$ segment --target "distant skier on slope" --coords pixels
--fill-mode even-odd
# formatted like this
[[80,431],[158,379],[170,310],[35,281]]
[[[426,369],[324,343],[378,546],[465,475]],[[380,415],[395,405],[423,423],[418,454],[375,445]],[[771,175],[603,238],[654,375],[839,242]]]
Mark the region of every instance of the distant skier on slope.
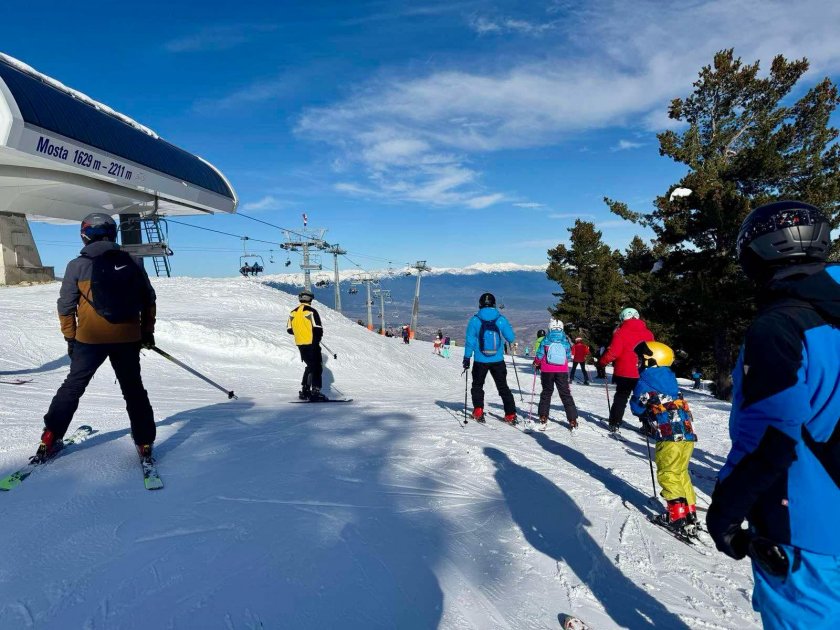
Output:
[[450,357],[451,345],[451,340],[449,336],[445,336],[443,340],[443,344],[442,346],[441,353],[443,357],[448,359]]
[[321,392],[323,366],[320,343],[323,335],[323,330],[319,313],[311,306],[314,296],[312,291],[305,289],[298,294],[300,305],[291,311],[287,324],[287,332],[293,335],[302,360],[306,365],[302,379],[302,388],[299,392],[299,399],[314,402],[321,402],[327,399]]
[[108,359],[119,382],[131,424],[131,434],[141,458],[151,458],[156,432],[152,407],[142,382],[140,368],[140,349],[154,345],[156,296],[143,267],[139,261],[121,250],[117,242],[117,225],[109,214],[91,213],[82,221],[80,235],[84,244],[79,257],[69,262],[64,275],[57,304],[60,323],[70,358],[70,372],[54,397],[44,418],[45,426],[34,461],[43,461],[56,454],[89,383],[100,366]]
[[540,370],[542,390],[540,397],[538,409],[539,421],[542,429],[546,429],[550,410],[550,405],[554,388],[557,388],[570,428],[574,430],[578,425],[576,407],[569,386],[569,378],[568,363],[572,358],[572,352],[568,338],[564,332],[564,326],[562,321],[553,318],[549,324],[549,332],[543,339],[535,355],[534,364],[535,369]]
[[473,418],[480,422],[484,421],[484,393],[483,388],[487,373],[491,374],[504,406],[504,420],[512,424],[516,424],[516,409],[513,395],[506,381],[506,365],[504,361],[504,340],[511,344],[515,339],[515,334],[507,319],[497,311],[495,297],[490,293],[483,293],[479,301],[480,310],[470,320],[467,327],[463,363],[464,370],[470,369],[470,359],[475,353],[475,361],[472,368],[473,383],[471,389],[473,407]]
[[653,341],[654,337],[640,317],[638,311],[633,308],[624,308],[619,315],[619,325],[614,334],[611,342],[604,354],[599,360],[599,364],[605,367],[615,361],[612,382],[617,386],[610,412],[609,425],[609,431],[614,432],[619,431],[628,400],[639,378],[638,359],[633,349],[642,341]]
[[577,337],[574,344],[571,349],[573,362],[569,377],[570,382],[574,380],[576,369],[578,365],[580,365],[583,377],[583,385],[589,385],[589,376],[586,367],[586,359],[590,352],[589,346],[584,343],[581,337]]
[[[736,249],[743,272],[758,285],[759,312],[747,332],[733,375],[734,396],[730,418],[731,450],[718,478],[707,516],[707,527],[719,550],[738,560],[751,556],[754,576],[753,607],[760,613],[765,628],[836,629],[840,613],[840,536],[836,535],[840,513],[840,266],[826,263],[831,239],[829,218],[815,206],[795,201],[781,201],[756,208],[744,221],[737,236]],[[750,528],[741,529],[745,519]]]
[[681,395],[675,374],[670,368],[674,360],[674,354],[671,348],[660,342],[653,341],[640,343],[635,349],[639,359],[640,378],[634,389],[630,402],[631,411],[642,420],[645,430],[656,440],[655,459],[657,470],[657,479],[662,489],[660,494],[667,502],[667,511],[657,517],[659,524],[669,527],[679,534],[687,536],[695,536],[697,532],[696,497],[689,471],[689,463],[697,437],[693,429],[693,419],[687,403]]
[[533,354],[535,355],[543,339],[546,335],[546,331],[543,329],[538,329],[536,339],[533,344],[532,349]]

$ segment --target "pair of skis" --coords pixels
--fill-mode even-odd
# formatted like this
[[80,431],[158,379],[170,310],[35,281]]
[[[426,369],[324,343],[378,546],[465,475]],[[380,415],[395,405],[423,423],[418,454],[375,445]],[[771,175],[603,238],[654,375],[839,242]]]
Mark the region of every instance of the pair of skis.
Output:
[[[62,440],[60,448],[47,459],[34,459],[21,468],[0,480],[0,491],[9,491],[17,487],[39,467],[49,463],[58,457],[67,450],[81,443],[96,432],[90,425],[82,425],[71,434]],[[164,488],[163,482],[157,470],[155,459],[151,457],[140,457],[143,474],[144,486],[147,490],[155,490]]]

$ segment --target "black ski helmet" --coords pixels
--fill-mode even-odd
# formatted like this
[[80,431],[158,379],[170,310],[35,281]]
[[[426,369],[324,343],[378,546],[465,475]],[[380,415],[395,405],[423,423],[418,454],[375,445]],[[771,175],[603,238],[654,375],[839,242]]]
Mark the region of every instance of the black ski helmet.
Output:
[[800,201],[780,201],[758,207],[749,214],[741,225],[736,242],[736,254],[745,273],[755,281],[768,281],[776,268],[787,265],[824,261],[828,256],[831,226],[826,214],[815,206]]
[[546,335],[546,331],[543,329],[539,329],[537,332],[537,337],[545,337]]
[[311,303],[314,298],[314,293],[308,289],[304,289],[299,293],[298,298],[301,303]]
[[88,214],[82,221],[80,231],[80,235],[84,243],[87,244],[102,240],[116,241],[117,233],[117,226],[115,221],[110,215],[99,212]]
[[496,297],[491,293],[488,292],[481,295],[479,300],[479,304],[480,308],[491,307],[495,307],[496,303]]

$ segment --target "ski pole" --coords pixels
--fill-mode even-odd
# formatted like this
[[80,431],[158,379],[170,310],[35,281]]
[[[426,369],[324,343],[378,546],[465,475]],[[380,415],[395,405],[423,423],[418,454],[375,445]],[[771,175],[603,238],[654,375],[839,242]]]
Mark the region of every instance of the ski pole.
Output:
[[647,447],[648,460],[649,460],[651,478],[653,490],[652,500],[656,502],[656,486],[654,476],[653,465],[650,450],[650,445],[647,427],[645,427],[645,435]]
[[467,369],[464,369],[463,373],[465,377],[465,385],[464,408],[464,425],[466,425],[468,421],[467,418],[467,402],[468,388],[469,374]]
[[528,420],[530,424],[532,421],[532,411],[535,392],[536,377],[537,373],[535,368],[534,373],[531,395],[529,406]]
[[611,415],[611,405],[609,397],[609,389],[608,382],[605,378],[605,388],[609,415]]
[[228,399],[239,399],[232,390],[227,390],[223,387],[200,373],[172,356],[168,353],[162,350],[156,346],[152,346],[150,349],[202,380],[227,394]]
[[333,355],[334,359],[337,359],[337,354],[332,351],[327,345],[322,342],[320,344],[323,348],[327,350],[327,352]]
[[518,389],[521,402],[525,403],[524,402],[524,398],[522,395],[520,380],[518,375],[518,371],[517,371],[515,362],[514,355],[511,347],[510,352],[512,367],[516,378],[517,384]]

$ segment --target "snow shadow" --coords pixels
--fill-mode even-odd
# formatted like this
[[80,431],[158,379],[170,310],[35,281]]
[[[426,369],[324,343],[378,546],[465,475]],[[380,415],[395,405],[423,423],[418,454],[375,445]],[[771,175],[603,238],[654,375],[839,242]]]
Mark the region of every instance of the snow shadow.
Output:
[[70,357],[64,354],[63,356],[43,364],[37,367],[14,370],[0,370],[0,376],[13,376],[35,374],[53,371],[53,370],[70,365]]
[[484,453],[495,465],[495,478],[503,494],[512,517],[526,539],[535,549],[557,561],[565,563],[589,589],[618,627],[645,628],[649,627],[673,629],[689,628],[680,619],[649,594],[627,578],[604,553],[586,529],[591,523],[571,497],[542,475],[515,463],[499,449],[486,447]]
[[[145,491],[127,427],[100,432],[32,476],[20,490],[3,497],[5,522],[28,522],[28,526],[0,546],[4,567],[14,567],[14,574],[0,572],[0,627],[23,627],[25,616],[13,602],[27,601],[34,627],[333,628],[437,628],[443,613],[444,594],[435,570],[446,552],[448,524],[437,504],[460,503],[465,499],[415,471],[402,477],[392,462],[410,462],[405,426],[413,417],[402,413],[371,411],[354,406],[352,418],[325,405],[290,405],[258,406],[246,398],[183,411],[159,421],[155,452],[166,488],[153,493]],[[44,540],[54,540],[57,532],[67,533],[69,548],[86,552],[43,555]]]

